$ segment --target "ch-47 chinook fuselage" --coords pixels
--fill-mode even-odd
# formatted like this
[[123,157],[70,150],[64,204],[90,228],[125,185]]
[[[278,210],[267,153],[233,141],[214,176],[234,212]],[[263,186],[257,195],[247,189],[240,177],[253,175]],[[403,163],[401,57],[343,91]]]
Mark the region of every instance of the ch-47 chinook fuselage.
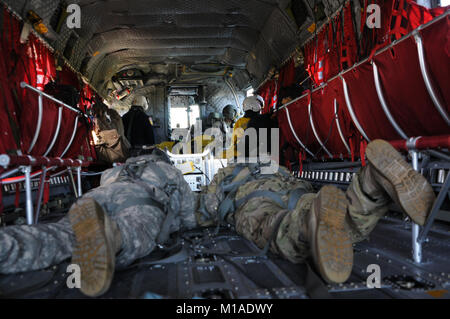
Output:
[[[225,106],[232,105],[237,109],[236,120],[244,115],[242,104],[245,97],[258,93],[264,100],[263,114],[269,114],[277,124],[278,163],[288,168],[295,177],[309,181],[316,188],[331,184],[345,190],[358,170],[366,164],[365,150],[369,142],[376,139],[388,140],[431,184],[437,197],[424,228],[414,224],[394,205],[371,234],[369,239],[355,245],[353,273],[344,284],[325,284],[307,264],[294,264],[261,250],[253,243],[238,235],[231,225],[201,228],[172,234],[169,243],[116,274],[111,287],[103,298],[225,298],[449,298],[450,273],[449,200],[450,139],[449,12],[445,2],[402,0],[372,1],[349,0],[254,0],[106,1],[84,0],[73,1],[1,0],[0,5],[0,88],[0,227],[54,222],[63,217],[78,197],[99,185],[101,173],[110,166],[99,162],[92,108],[97,103],[104,103],[122,116],[128,111],[135,97],[145,97],[148,107],[144,110],[152,124],[156,141],[171,159],[175,169],[193,168],[183,176],[194,193],[211,182],[216,172],[230,162],[206,152],[177,154],[165,147],[179,141],[176,132],[185,131],[188,136],[193,125],[201,125],[200,135],[213,124],[210,119],[219,119]],[[24,298],[82,298],[80,291],[67,286],[70,260],[46,269],[14,275],[0,275],[0,297]]]

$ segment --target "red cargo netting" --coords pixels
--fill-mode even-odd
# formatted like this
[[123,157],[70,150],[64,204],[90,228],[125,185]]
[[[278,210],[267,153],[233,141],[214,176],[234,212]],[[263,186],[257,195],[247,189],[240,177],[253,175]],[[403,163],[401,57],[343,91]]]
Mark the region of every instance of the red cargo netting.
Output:
[[[394,141],[401,139],[405,140],[411,137],[428,136],[417,141],[418,147],[427,141],[427,147],[445,147],[450,130],[445,114],[450,114],[450,84],[449,15],[447,10],[446,13],[386,48],[374,53],[371,58],[344,72],[313,91],[311,95],[305,95],[277,112],[283,141],[305,151],[309,157],[350,157],[355,160],[355,154],[363,158],[366,143],[377,138]],[[420,38],[424,46],[423,54],[425,69],[420,66]],[[424,78],[429,78],[432,89],[426,86]],[[308,112],[308,105],[311,97],[311,112]],[[434,101],[431,94],[435,95]]]
[[[20,87],[20,83],[24,82],[42,91],[48,83],[57,80],[59,85],[71,85],[78,90],[82,89],[81,82],[77,74],[64,65],[57,75],[54,53],[39,38],[32,33],[21,43],[20,36],[23,24],[2,6],[0,10],[3,35],[0,39],[0,72],[5,75],[1,77],[0,84],[3,97],[0,100],[0,153],[15,153],[19,152],[36,156],[44,155],[53,141],[56,131],[59,115],[59,104],[44,98],[42,106],[42,121],[37,140],[33,143],[37,130],[39,114],[38,101],[38,95],[34,92]],[[78,120],[76,136],[64,157],[77,158],[81,156],[85,158],[95,158],[95,152],[90,142],[89,126],[86,121]],[[60,130],[55,143],[47,156],[60,157],[71,139],[75,124],[76,113],[63,107]],[[83,112],[91,104],[85,99],[92,99],[95,95],[88,86],[82,94],[78,105]]]

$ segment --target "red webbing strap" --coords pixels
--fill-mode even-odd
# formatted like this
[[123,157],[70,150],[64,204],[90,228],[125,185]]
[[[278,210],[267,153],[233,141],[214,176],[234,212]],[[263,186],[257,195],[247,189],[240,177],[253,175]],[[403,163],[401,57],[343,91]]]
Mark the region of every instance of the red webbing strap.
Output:
[[340,64],[341,70],[344,70],[350,67],[351,65],[351,63],[349,57],[349,46],[345,44],[343,44],[341,45],[341,49]]
[[350,58],[351,43],[348,43],[351,41],[346,41],[351,39],[350,36],[355,36],[352,32],[352,14],[350,6],[350,3],[347,3],[342,12],[341,17],[341,24],[340,28],[342,33],[341,36],[341,47],[340,54],[341,52],[340,59],[340,65],[342,70],[346,69],[352,66],[353,62]]
[[368,61],[372,61],[373,59],[373,57],[378,50],[386,46],[383,44],[378,44],[376,45],[375,45],[370,54],[368,58]]
[[307,159],[306,154],[304,150],[302,149],[300,153],[299,151],[299,174],[301,175],[303,171],[303,161]]
[[[408,6],[405,0],[394,0],[392,5],[392,9],[390,23],[390,29],[389,34],[393,36],[394,40],[397,40],[408,33],[408,15],[407,10]],[[402,21],[403,23],[404,26],[402,26]]]
[[361,136],[360,147],[360,154],[361,162],[363,167],[366,166],[365,154],[368,142]]
[[351,161],[354,162],[355,160],[355,142],[353,137],[350,137],[349,140],[349,145],[351,153]]
[[312,78],[313,78],[313,74],[311,68],[311,67],[313,63],[313,58],[312,47],[311,42],[310,42],[306,44],[304,48],[304,58],[305,62],[306,70],[311,77]]

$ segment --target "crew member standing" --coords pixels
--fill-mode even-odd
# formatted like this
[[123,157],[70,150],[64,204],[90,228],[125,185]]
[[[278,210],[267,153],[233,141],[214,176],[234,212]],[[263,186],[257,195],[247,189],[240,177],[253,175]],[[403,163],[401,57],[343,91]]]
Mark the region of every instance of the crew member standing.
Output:
[[140,149],[144,146],[154,145],[155,141],[153,127],[150,122],[149,118],[145,111],[148,107],[147,101],[144,96],[138,96],[134,98],[131,108],[122,118],[123,121],[125,134],[134,149]]

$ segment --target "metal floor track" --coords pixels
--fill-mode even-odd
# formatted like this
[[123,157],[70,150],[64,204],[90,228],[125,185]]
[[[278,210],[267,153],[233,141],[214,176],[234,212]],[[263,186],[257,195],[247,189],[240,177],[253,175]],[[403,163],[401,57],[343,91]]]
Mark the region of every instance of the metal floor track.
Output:
[[[217,234],[215,227],[190,231],[176,237],[177,247],[170,252],[159,250],[138,261],[126,269],[117,271],[110,290],[101,298],[139,298],[157,295],[170,298],[221,298],[228,299],[253,298],[257,299],[276,298],[310,298],[309,292],[305,288],[307,269],[306,265],[296,265],[273,256],[261,256],[261,251],[252,243],[238,235],[231,229],[222,228]],[[450,299],[450,225],[442,223],[436,224],[430,232],[428,241],[423,246],[423,264],[415,264],[411,258],[411,232],[407,223],[395,218],[382,218],[368,240],[355,245],[355,254],[353,271],[350,278],[345,284],[324,286],[333,298],[441,298]],[[85,298],[77,289],[70,289],[66,286],[68,262],[44,270],[9,276],[0,276],[0,297],[7,298]],[[366,281],[368,276],[367,267],[372,264],[379,265],[381,273],[381,288],[367,288]]]

